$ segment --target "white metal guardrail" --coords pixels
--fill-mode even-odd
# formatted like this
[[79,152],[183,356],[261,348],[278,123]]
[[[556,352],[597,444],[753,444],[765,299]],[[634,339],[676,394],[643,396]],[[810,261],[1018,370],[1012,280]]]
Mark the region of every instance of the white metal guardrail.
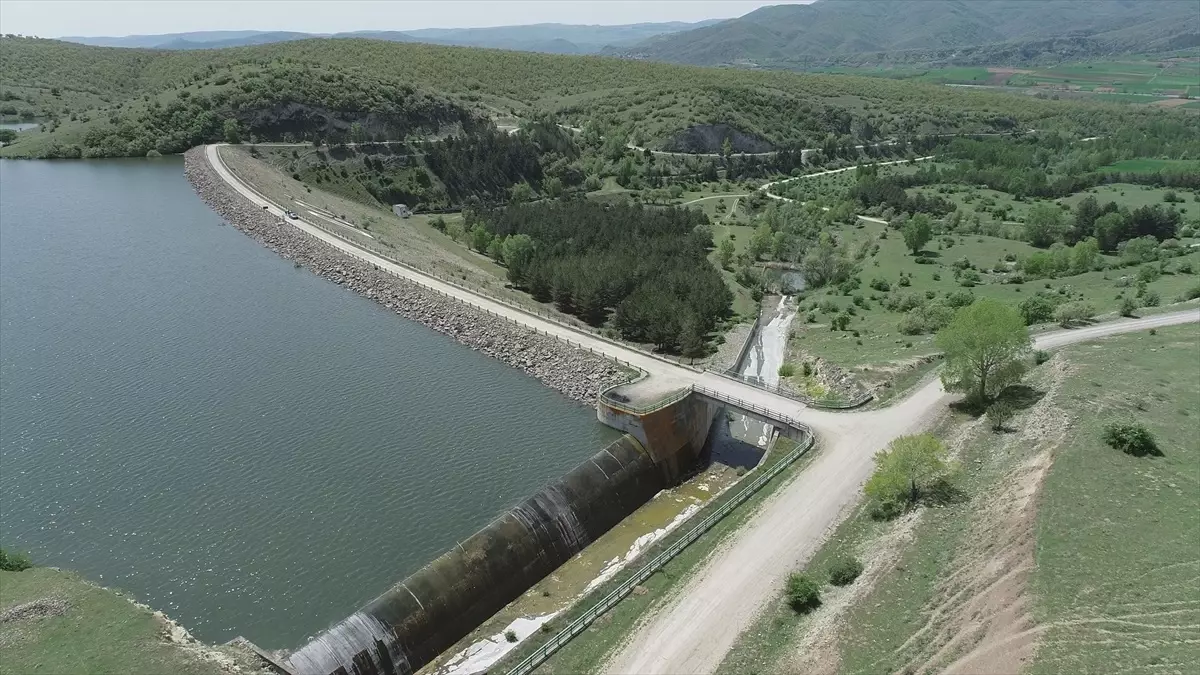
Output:
[[[807,427],[800,427],[807,432],[805,439],[794,449],[738,492],[729,500],[703,519],[650,561],[636,573],[566,626],[513,668],[508,675],[528,675],[573,638],[585,630],[597,619],[631,593],[634,588],[645,581],[764,486],[768,482],[810,450],[815,440]],[[697,389],[701,394],[707,392]]]

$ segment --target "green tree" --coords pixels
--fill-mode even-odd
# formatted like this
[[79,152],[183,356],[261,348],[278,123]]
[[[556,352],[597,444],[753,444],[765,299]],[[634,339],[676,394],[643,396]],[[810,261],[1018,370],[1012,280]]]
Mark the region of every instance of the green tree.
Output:
[[223,126],[223,136],[226,142],[232,144],[237,144],[241,143],[240,128],[237,120],[231,118],[225,120]]
[[486,254],[491,258],[498,261],[503,261],[503,248],[504,238],[498,236],[492,238],[487,247]]
[[522,181],[513,185],[510,189],[510,198],[512,202],[523,202],[530,201],[533,197],[533,191],[530,185],[526,182]]
[[773,238],[770,226],[766,222],[762,222],[755,230],[751,237],[747,251],[752,261],[756,261],[771,250],[773,243]]
[[1089,237],[1076,243],[1071,250],[1071,271],[1076,274],[1081,274],[1092,270],[1096,263],[1100,258],[1100,249],[1096,239]]
[[11,129],[0,129],[0,143],[8,144],[16,140],[17,136],[17,132]]
[[691,360],[705,356],[706,351],[706,344],[700,321],[692,313],[686,313],[680,321],[680,330],[679,343],[682,356]]
[[350,127],[350,138],[353,143],[364,143],[369,139],[362,124],[358,122],[353,122]]
[[551,176],[543,179],[543,190],[545,194],[553,198],[557,198],[561,196],[564,188],[561,179],[555,176]]
[[509,280],[517,284],[523,283],[529,264],[533,259],[535,248],[535,243],[529,235],[523,234],[516,234],[507,237],[504,241],[502,252],[503,260],[508,269]]
[[863,488],[875,514],[892,518],[907,508],[917,504],[950,478],[955,469],[947,457],[947,450],[939,440],[930,434],[920,434],[909,436],[901,436],[892,441],[888,448],[875,455],[876,470]]
[[941,379],[948,390],[966,392],[976,403],[981,404],[1008,385],[1020,380],[1024,368],[1021,359],[1032,347],[1029,332],[1020,312],[1005,303],[991,299],[981,299],[969,306],[959,310],[949,324],[937,334],[936,343],[946,357]]
[[726,269],[730,269],[735,253],[735,246],[732,240],[726,238],[721,240],[717,248],[717,253],[718,261],[722,268]]
[[902,233],[906,246],[911,250],[914,256],[918,254],[925,244],[929,242],[932,238],[932,225],[929,217],[923,213],[918,213],[911,218],[904,226]]
[[470,231],[470,246],[478,252],[482,253],[486,252],[493,238],[492,234],[485,228],[481,225],[477,225]]
[[1063,239],[1065,232],[1065,224],[1062,210],[1055,204],[1040,203],[1030,209],[1026,217],[1024,228],[1026,240],[1034,246],[1043,248],[1048,247],[1053,243]]

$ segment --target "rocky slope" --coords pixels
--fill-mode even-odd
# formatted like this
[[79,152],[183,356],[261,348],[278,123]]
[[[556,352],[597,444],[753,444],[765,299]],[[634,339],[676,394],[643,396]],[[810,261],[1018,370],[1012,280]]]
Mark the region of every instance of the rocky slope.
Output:
[[627,379],[627,373],[611,361],[490,315],[343,254],[336,249],[267,214],[231,189],[215,172],[206,159],[202,146],[185,152],[185,175],[205,203],[233,226],[282,256],[326,279],[362,294],[403,316],[452,337],[461,343],[522,370],[571,399],[593,405],[600,389]]

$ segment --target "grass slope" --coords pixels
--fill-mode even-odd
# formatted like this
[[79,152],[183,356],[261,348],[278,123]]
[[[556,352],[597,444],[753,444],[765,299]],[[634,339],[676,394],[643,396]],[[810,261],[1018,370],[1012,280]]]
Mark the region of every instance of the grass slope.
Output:
[[[63,614],[0,621],[0,644],[3,648],[2,670],[7,673],[124,673],[144,675],[171,673],[182,675],[215,675],[228,671],[219,662],[202,658],[197,649],[168,642],[164,637],[168,626],[150,610],[136,605],[112,591],[90,584],[73,573],[51,568],[36,567],[22,572],[0,572],[0,613],[22,604],[48,599],[66,603]],[[232,650],[219,649],[220,658],[227,664],[238,664],[253,673],[254,666]]]
[[[823,587],[823,606],[808,616],[797,615],[779,598],[739,640],[719,670],[751,673],[833,671],[843,673],[938,672],[981,645],[979,630],[1012,609],[1031,608],[1032,622],[1007,625],[1014,640],[991,654],[995,660],[1036,634],[1040,642],[1028,670],[1033,673],[1138,672],[1190,672],[1200,659],[1200,588],[1195,583],[1200,567],[1196,543],[1200,538],[1200,445],[1195,432],[1200,409],[1200,379],[1181,363],[1195,364],[1200,353],[1200,328],[1190,325],[1107,338],[1100,342],[1069,347],[1026,378],[1037,401],[1011,423],[1012,433],[993,433],[986,424],[955,412],[934,430],[959,452],[966,501],[885,524],[871,519],[861,507],[835,531],[805,569],[823,580],[829,561],[846,554],[866,561],[866,570],[858,583],[845,588]],[[1129,457],[1103,444],[1102,431],[1106,422],[1133,417],[1151,428],[1166,456],[1150,459]],[[1017,510],[1026,516],[1020,527],[1013,528],[1011,505],[1031,492],[1014,491],[1014,480],[1047,453],[1051,460],[1038,498]],[[1017,570],[1013,551],[1025,551],[1024,567]],[[1026,575],[1014,596],[1011,578]],[[994,605],[998,588],[1007,605]]]

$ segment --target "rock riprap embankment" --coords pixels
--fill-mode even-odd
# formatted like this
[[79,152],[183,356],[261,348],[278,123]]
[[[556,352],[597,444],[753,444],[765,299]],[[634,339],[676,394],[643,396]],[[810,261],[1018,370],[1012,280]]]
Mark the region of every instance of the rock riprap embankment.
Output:
[[207,161],[203,146],[185,152],[185,175],[205,203],[233,226],[282,256],[333,282],[355,291],[409,319],[419,322],[487,355],[520,369],[570,398],[588,404],[594,403],[600,388],[628,380],[626,373],[610,360],[486,313],[358,260],[266,213],[228,186]]

